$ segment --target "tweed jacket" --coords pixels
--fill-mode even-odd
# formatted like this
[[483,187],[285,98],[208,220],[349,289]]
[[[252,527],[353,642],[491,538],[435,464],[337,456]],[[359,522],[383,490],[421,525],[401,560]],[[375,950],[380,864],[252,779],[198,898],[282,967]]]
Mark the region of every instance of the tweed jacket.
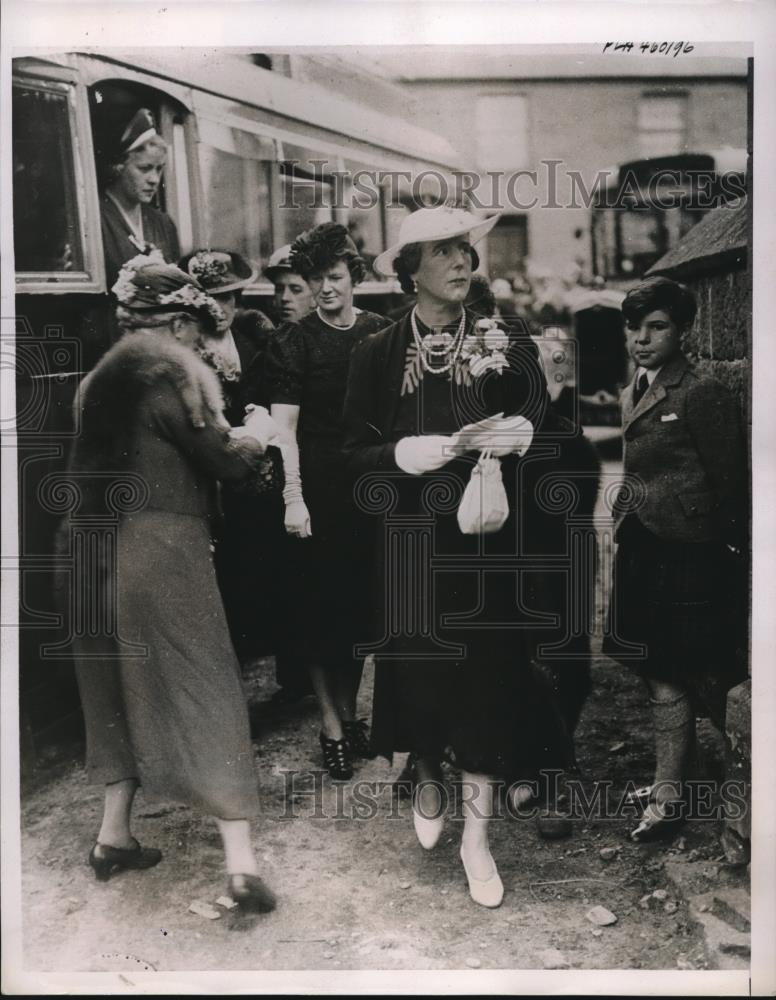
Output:
[[681,352],[666,363],[636,406],[632,405],[635,379],[621,393],[625,482],[614,508],[616,531],[628,513],[635,513],[644,526],[661,539],[690,543],[723,542],[743,546],[747,531],[746,485],[747,479],[746,447],[738,404],[725,387],[713,379],[698,374]]

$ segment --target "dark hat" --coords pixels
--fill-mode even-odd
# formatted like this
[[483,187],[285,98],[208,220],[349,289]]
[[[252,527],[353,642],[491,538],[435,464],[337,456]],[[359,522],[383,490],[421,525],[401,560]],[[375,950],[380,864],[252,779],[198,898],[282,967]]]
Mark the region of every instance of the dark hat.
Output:
[[119,141],[119,153],[125,155],[142,145],[154,136],[158,135],[154,118],[149,109],[142,108],[137,111],[124,130]]
[[123,309],[135,311],[182,311],[200,315],[210,326],[217,328],[224,324],[225,316],[217,302],[208,295],[196,279],[174,265],[165,262],[160,251],[155,250],[150,253],[138,255],[123,265],[112,291]]
[[291,244],[286,244],[273,252],[264,271],[264,275],[273,283],[279,274],[284,273],[293,273],[290,262]]
[[196,279],[203,288],[211,295],[226,294],[243,288],[255,282],[259,271],[239,254],[233,251],[201,249],[184,256],[179,262],[180,268]]

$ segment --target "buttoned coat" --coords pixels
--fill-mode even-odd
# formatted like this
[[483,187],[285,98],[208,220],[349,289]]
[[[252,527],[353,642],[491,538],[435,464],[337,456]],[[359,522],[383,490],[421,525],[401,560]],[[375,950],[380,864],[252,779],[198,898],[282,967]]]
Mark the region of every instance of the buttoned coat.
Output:
[[746,447],[738,404],[722,383],[697,373],[682,353],[667,361],[637,404],[633,406],[634,379],[621,393],[625,482],[615,505],[615,524],[617,530],[628,513],[634,512],[644,526],[661,539],[695,543],[722,541],[741,546],[746,535],[746,490],[747,472]]

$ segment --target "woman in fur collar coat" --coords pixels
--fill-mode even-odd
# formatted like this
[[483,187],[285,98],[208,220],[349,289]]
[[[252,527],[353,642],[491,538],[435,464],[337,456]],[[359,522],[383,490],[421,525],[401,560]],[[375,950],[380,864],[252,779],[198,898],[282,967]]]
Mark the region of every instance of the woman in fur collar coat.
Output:
[[218,306],[194,279],[153,255],[137,257],[123,268],[114,289],[123,336],[82,383],[78,405],[79,430],[71,460],[73,483],[80,491],[79,519],[118,517],[114,566],[105,551],[96,569],[86,569],[77,592],[117,609],[112,656],[93,640],[80,646],[77,673],[87,729],[87,771],[91,781],[106,786],[103,822],[89,860],[98,880],[107,880],[116,870],[149,868],[161,860],[160,851],[139,846],[130,829],[131,804],[139,783],[149,798],[178,799],[215,816],[224,844],[231,896],[246,909],[271,910],[275,898],[259,877],[250,841],[249,820],[258,810],[257,787],[246,705],[212,564],[209,522],[218,480],[239,479],[256,467],[275,431],[267,411],[255,410],[242,428],[231,428],[223,416],[223,400],[217,376],[195,353],[199,340],[223,318]]

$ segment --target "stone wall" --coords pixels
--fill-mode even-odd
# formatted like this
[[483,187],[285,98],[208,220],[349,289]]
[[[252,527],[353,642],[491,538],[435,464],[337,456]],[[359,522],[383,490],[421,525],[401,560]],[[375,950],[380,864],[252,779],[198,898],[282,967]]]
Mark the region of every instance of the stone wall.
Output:
[[750,422],[751,330],[752,305],[750,283],[750,276],[746,270],[727,273],[704,275],[685,282],[695,294],[698,304],[698,311],[694,325],[685,338],[683,348],[698,370],[711,375],[727,386],[736,394],[746,418]]

